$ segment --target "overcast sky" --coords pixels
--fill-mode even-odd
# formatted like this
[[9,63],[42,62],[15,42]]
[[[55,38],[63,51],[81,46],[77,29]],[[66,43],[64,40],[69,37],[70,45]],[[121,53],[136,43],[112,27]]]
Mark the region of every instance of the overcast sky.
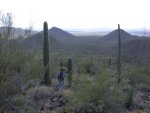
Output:
[[5,13],[7,12],[11,12],[13,14],[14,18],[14,26],[16,27],[20,27],[24,28],[28,27],[30,22],[32,21],[34,29],[38,30],[42,30],[43,28],[43,21],[47,21],[49,25],[49,29],[50,28],[54,26],[65,29],[84,29],[111,28],[116,28],[118,23],[120,23],[122,28],[129,29],[139,28],[144,29],[144,25],[146,29],[150,28],[150,0],[0,0],[0,10]]

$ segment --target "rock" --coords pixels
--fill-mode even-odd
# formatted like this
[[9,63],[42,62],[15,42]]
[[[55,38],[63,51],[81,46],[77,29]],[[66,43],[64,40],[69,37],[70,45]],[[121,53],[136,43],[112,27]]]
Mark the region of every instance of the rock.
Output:
[[142,109],[147,112],[150,113],[150,90],[148,89],[143,89],[145,90],[141,90],[137,91],[133,99],[134,103],[134,105],[138,107],[140,109]]
[[40,110],[44,110],[44,105],[42,105],[40,109]]

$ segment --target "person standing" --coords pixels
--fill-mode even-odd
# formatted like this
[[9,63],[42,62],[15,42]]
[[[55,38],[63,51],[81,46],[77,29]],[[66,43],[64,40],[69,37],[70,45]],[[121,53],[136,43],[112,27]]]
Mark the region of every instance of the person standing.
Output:
[[64,87],[64,81],[66,76],[65,72],[66,68],[64,67],[62,67],[60,73],[58,75],[59,88],[61,90],[62,89],[63,91]]

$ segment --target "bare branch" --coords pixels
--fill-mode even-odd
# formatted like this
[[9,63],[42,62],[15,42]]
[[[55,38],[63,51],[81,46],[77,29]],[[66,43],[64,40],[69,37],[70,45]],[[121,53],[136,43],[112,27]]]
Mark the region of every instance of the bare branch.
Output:
[[13,19],[13,17],[11,13],[9,13],[3,14],[1,11],[0,18],[0,23],[3,28],[3,34],[5,38],[10,39],[11,39],[13,34],[12,33]]
[[25,37],[30,37],[32,33],[33,25],[33,23],[30,19],[29,26],[30,27],[26,28],[25,33]]

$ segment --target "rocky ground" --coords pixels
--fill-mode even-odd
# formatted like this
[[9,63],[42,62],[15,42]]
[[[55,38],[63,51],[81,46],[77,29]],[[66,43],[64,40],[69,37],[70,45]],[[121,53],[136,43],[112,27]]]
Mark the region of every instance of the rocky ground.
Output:
[[137,92],[134,97],[134,103],[136,107],[143,110],[148,113],[150,113],[150,89],[144,89],[137,91]]
[[[15,102],[9,103],[5,103],[5,105],[0,109],[0,113],[71,113],[66,110],[66,105],[68,101],[66,97],[64,96],[64,92],[70,89],[65,89],[64,91],[60,91],[53,87],[39,86],[40,87],[29,88],[31,89],[27,90],[25,94],[21,94],[16,97],[15,96],[16,100],[13,101]],[[150,113],[150,89],[144,89],[137,91],[133,99],[136,110],[127,111],[126,113]]]
[[65,110],[65,106],[67,102],[67,99],[64,97],[63,92],[64,91],[59,91],[55,88],[43,86],[38,86],[40,87],[31,88],[25,93],[21,94],[16,97],[14,97],[15,99],[10,103],[4,103],[6,104],[0,109],[0,113],[29,113],[27,112],[34,113],[50,113],[54,112],[59,113],[66,113]]

